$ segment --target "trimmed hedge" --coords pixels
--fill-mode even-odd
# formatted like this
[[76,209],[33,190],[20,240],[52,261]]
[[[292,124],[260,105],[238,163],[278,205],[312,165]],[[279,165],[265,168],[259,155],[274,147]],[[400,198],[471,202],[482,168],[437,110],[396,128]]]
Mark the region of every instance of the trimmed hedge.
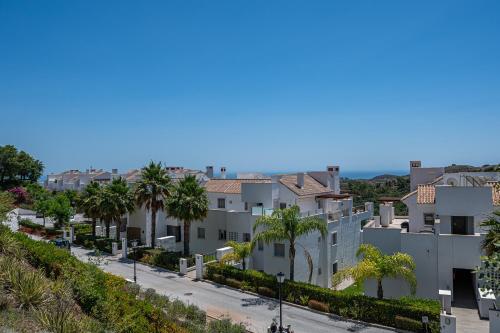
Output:
[[[408,330],[409,325],[407,321],[396,320],[396,317],[403,317],[420,322],[423,315],[429,317],[429,328],[434,332],[439,332],[439,320],[440,306],[437,301],[406,297],[399,299],[380,299],[333,290],[302,282],[285,280],[282,287],[283,298],[294,303],[303,304],[305,298],[326,304],[329,308],[329,312],[344,317]],[[208,264],[206,277],[212,281],[215,274],[222,276],[226,279],[236,279],[254,288],[261,294],[264,287],[272,291],[272,295],[264,296],[277,297],[278,283],[275,276],[252,270],[241,270],[232,266],[216,264]]]
[[35,223],[28,219],[22,219],[17,223],[21,226],[32,229],[33,230],[40,230],[44,229],[43,225],[42,225]]
[[[90,234],[84,234],[80,233],[80,234],[77,233],[75,237],[74,243],[82,246],[89,249],[96,248],[103,252],[112,253],[112,243],[117,241],[113,239],[102,237],[94,237]],[[118,242],[118,249],[121,250],[121,242]]]
[[308,307],[312,309],[324,312],[329,312],[329,308],[328,304],[323,303],[315,300],[310,300],[308,303]]
[[[156,249],[141,247],[143,248],[136,248],[135,252],[135,259],[142,262],[174,271],[179,271],[179,259],[182,258],[182,252],[171,252],[161,249]],[[134,258],[134,254],[130,252],[129,257],[133,259]]]
[[405,317],[401,316],[396,316],[395,318],[398,328],[403,329],[409,331],[416,332],[423,331],[423,325],[421,321],[419,321]]

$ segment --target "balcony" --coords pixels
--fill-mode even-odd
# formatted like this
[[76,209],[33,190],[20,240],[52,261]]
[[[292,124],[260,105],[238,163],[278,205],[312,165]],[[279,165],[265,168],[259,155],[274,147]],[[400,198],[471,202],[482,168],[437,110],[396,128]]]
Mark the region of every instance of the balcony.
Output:
[[481,243],[485,236],[480,234],[468,235],[446,234],[439,234],[439,250],[441,254],[446,256],[453,260],[453,268],[473,269],[480,265],[480,257],[482,254]]
[[274,210],[271,208],[265,208],[262,206],[256,206],[251,208],[251,215],[254,216],[270,216],[273,212]]

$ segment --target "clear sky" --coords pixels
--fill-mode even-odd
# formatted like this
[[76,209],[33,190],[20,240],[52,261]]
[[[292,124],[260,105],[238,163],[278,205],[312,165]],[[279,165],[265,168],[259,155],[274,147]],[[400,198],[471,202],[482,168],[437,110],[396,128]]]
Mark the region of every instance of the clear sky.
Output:
[[204,165],[227,166],[229,171],[280,171],[322,169],[328,164],[339,164],[342,170],[407,170],[409,159],[421,159],[424,165],[446,165],[450,163],[487,164],[500,162],[500,1],[202,1],[0,1],[0,144],[13,144],[44,161],[47,172],[88,166],[125,169],[141,166],[151,159],[164,161],[169,164],[203,169]]

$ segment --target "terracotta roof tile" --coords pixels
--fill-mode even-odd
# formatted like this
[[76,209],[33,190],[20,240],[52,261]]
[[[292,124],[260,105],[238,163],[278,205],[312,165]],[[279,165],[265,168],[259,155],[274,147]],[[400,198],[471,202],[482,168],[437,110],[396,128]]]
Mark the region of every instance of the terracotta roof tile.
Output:
[[271,183],[271,179],[210,179],[205,185],[207,192],[217,193],[236,194],[241,194],[241,183]]
[[333,192],[329,188],[323,185],[312,177],[307,174],[304,175],[304,185],[302,188],[298,187],[297,182],[297,174],[291,174],[289,175],[284,175],[279,179],[280,183],[284,185],[289,189],[296,194],[300,196],[306,196],[319,195],[328,193]]
[[418,185],[417,192],[417,204],[431,204],[435,203],[435,186],[433,185]]

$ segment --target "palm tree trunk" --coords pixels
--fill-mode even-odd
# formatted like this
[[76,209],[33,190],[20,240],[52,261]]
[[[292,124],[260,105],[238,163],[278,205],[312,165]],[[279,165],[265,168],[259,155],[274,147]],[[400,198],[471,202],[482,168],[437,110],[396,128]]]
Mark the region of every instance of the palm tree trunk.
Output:
[[290,246],[289,252],[290,268],[290,280],[293,281],[294,281],[294,267],[295,251],[295,247],[293,243],[291,241]]
[[119,221],[117,218],[116,223],[116,241],[120,241],[120,237],[121,223],[121,218]]
[[383,280],[379,279],[377,281],[377,295],[378,299],[383,299],[383,292],[382,281]]
[[95,240],[96,234],[96,218],[92,218],[92,236]]
[[189,256],[190,252],[189,244],[190,240],[190,221],[184,221],[183,225],[184,233],[184,238],[183,242],[184,246],[184,254],[185,256]]
[[109,238],[110,232],[110,221],[108,220],[105,221],[106,231],[106,238]]
[[156,207],[152,207],[151,214],[151,247],[154,248],[155,248],[156,229]]

